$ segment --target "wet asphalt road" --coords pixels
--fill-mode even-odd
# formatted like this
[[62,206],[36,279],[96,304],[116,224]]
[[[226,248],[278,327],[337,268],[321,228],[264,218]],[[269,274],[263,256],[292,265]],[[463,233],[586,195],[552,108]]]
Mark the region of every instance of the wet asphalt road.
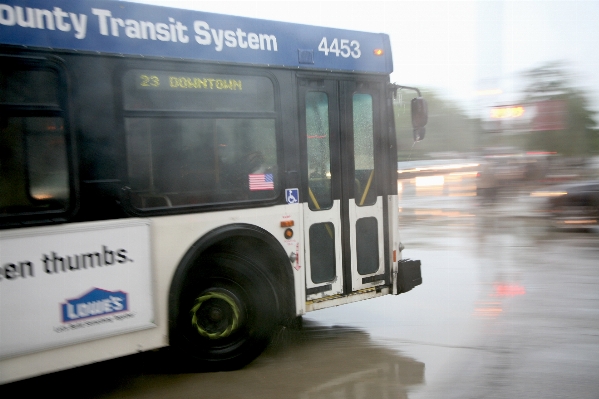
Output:
[[473,195],[473,179],[466,175],[459,178],[446,178],[441,186],[418,187],[413,179],[403,181],[401,187],[401,231],[405,257],[422,260],[423,285],[404,295],[390,296],[307,314],[302,330],[283,330],[264,354],[243,370],[221,373],[194,373],[171,366],[168,350],[141,354],[7,385],[0,387],[0,397],[6,398],[44,390],[48,395],[64,397],[137,398],[462,398],[599,398],[599,234],[588,232],[567,232],[554,230],[524,190],[505,193],[494,206],[481,206]]

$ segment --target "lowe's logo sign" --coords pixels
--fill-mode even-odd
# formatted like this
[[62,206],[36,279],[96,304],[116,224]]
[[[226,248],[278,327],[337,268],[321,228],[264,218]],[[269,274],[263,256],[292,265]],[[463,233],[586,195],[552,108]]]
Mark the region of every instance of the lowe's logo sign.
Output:
[[62,321],[66,323],[94,317],[106,315],[129,310],[127,293],[120,291],[109,291],[97,288],[95,288],[78,298],[70,299],[61,305],[62,309]]

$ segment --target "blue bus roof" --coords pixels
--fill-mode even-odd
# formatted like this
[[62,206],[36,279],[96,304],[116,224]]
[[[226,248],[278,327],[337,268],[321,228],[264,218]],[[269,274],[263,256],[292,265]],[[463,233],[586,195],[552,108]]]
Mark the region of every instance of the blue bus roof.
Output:
[[[5,44],[58,49],[144,56],[174,58],[312,69],[390,74],[393,68],[389,38],[386,34],[369,33],[232,16],[118,1],[96,0],[77,1],[67,0],[2,0],[0,7],[0,43]],[[374,54],[382,49],[382,55]]]

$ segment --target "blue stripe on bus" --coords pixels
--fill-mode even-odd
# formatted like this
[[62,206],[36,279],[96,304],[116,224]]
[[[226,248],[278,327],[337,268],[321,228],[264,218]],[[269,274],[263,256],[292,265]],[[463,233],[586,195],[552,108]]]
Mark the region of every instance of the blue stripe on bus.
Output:
[[[172,58],[303,68],[380,73],[389,74],[393,69],[389,39],[386,34],[370,33],[271,21],[133,3],[101,0],[85,1],[53,0],[0,0],[0,43],[5,44],[72,50]],[[382,49],[385,53],[381,56],[374,55],[374,49]]]

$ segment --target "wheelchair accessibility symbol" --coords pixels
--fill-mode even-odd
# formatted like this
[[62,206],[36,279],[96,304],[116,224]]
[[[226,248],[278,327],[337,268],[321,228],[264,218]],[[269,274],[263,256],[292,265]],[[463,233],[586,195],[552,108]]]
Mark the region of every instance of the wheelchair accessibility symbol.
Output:
[[295,188],[291,189],[287,189],[285,190],[285,194],[286,200],[288,204],[294,204],[299,202],[299,189]]

